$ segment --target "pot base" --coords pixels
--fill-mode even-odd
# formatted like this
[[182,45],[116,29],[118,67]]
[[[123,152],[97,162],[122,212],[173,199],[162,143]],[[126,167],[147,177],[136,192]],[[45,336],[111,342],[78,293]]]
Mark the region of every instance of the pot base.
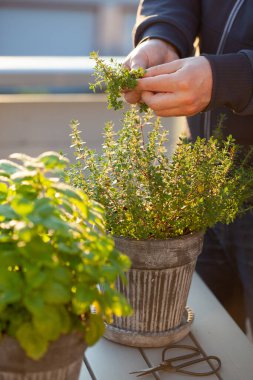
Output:
[[194,314],[192,310],[188,307],[186,307],[182,322],[178,327],[170,329],[166,331],[162,332],[146,333],[121,329],[110,325],[106,325],[106,329],[104,335],[105,338],[116,343],[129,346],[136,347],[149,347],[149,348],[166,346],[170,344],[173,344],[181,340],[190,332],[190,328],[193,322],[194,318]]

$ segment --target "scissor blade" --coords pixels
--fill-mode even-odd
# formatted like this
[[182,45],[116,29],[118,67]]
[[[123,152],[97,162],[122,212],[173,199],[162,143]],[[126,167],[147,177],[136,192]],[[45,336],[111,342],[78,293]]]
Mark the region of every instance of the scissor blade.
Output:
[[158,366],[152,367],[145,369],[137,371],[131,372],[128,374],[139,374],[135,377],[139,377],[144,376],[151,373],[158,371],[160,371],[164,369],[164,365],[160,365]]

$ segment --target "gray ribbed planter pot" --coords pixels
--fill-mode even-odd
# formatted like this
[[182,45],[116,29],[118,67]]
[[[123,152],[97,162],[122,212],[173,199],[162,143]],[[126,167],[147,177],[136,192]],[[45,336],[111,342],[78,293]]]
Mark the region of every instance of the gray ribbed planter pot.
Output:
[[51,343],[47,352],[43,358],[37,361],[29,359],[16,340],[10,337],[6,336],[0,341],[0,380],[78,380],[83,356],[86,346],[82,336],[73,333],[73,334],[63,336],[55,342]]
[[119,279],[116,284],[116,288],[126,296],[134,311],[133,315],[129,317],[115,317],[111,325],[107,325],[105,337],[110,340],[126,345],[142,347],[160,347],[180,340],[189,333],[191,324],[193,320],[193,313],[186,306],[190,286],[197,258],[201,252],[203,243],[203,233],[194,233],[182,237],[164,240],[139,240],[120,238],[114,238],[117,249],[129,256],[133,264],[127,275],[127,282],[125,286]]

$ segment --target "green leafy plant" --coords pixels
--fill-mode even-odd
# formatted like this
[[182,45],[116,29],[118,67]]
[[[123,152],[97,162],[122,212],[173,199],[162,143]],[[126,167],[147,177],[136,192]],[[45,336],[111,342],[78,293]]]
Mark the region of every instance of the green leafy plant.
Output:
[[[146,71],[142,68],[135,69],[130,71],[120,63],[118,63],[111,58],[110,60],[110,64],[108,64],[99,56],[97,52],[91,52],[90,56],[95,62],[94,74],[95,79],[95,83],[90,84],[90,88],[95,92],[98,87],[101,91],[105,86],[105,91],[107,94],[108,104],[108,108],[116,110],[123,108],[123,101],[120,99],[122,91],[135,88],[137,84],[137,79],[142,78]],[[144,111],[146,112],[148,108],[146,104],[142,103],[140,105],[140,112]]]
[[[136,108],[132,108],[124,117],[122,129],[116,133],[113,128],[113,124],[108,122],[105,127],[103,149],[101,154],[87,148],[80,136],[76,120],[71,123],[72,133],[72,146],[75,150],[77,161],[68,172],[68,179],[74,186],[84,189],[89,196],[103,204],[106,211],[106,227],[113,235],[139,239],[176,237],[187,234],[193,231],[202,231],[218,222],[228,223],[232,221],[252,191],[252,169],[238,162],[237,155],[238,147],[231,136],[224,141],[211,137],[209,141],[199,138],[194,143],[181,140],[176,149],[171,160],[166,153],[167,131],[161,126],[159,118],[153,119],[151,111],[141,117]],[[144,137],[145,131],[151,123],[151,131]]]
[[[0,160],[0,327],[1,335],[7,334],[17,339],[30,358],[38,359],[46,352],[49,342],[56,340],[63,334],[80,331],[88,345],[94,344],[104,331],[104,321],[110,319],[113,312],[117,315],[130,313],[130,308],[125,300],[114,288],[115,279],[119,274],[124,281],[124,273],[130,265],[128,258],[115,250],[113,241],[106,233],[104,223],[104,212],[102,206],[90,199],[81,190],[73,188],[58,179],[62,176],[68,160],[55,152],[47,152],[35,158],[20,154],[14,154],[10,157],[15,160]],[[99,290],[98,283],[103,285],[103,293]],[[96,309],[96,314],[90,312],[93,305]]]

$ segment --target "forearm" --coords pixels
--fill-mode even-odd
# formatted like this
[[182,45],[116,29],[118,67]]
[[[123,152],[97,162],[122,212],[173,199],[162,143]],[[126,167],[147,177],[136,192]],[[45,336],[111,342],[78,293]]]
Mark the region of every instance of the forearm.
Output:
[[212,69],[213,83],[211,101],[207,109],[214,109],[224,105],[237,113],[244,115],[253,115],[253,51],[248,50],[236,53],[220,55],[211,55],[205,54],[205,56],[208,60]]
[[134,40],[135,46],[143,40],[150,37],[164,40],[174,45],[180,54],[181,57],[186,57],[192,54],[194,41],[198,33],[200,16],[200,1],[198,0],[146,0],[142,0],[139,6],[136,23],[134,30]]

